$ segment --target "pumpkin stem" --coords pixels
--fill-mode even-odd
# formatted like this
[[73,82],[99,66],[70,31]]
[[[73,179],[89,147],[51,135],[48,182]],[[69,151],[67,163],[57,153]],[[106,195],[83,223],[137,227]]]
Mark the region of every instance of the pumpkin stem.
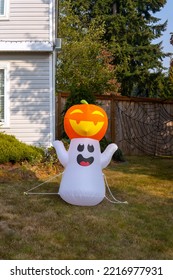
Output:
[[88,104],[88,102],[87,101],[83,99],[84,100],[79,101],[83,104]]

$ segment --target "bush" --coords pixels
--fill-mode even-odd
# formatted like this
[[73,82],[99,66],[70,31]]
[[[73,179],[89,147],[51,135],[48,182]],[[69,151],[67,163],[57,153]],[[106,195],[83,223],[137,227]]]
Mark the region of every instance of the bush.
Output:
[[44,153],[43,149],[25,144],[18,140],[13,136],[4,134],[5,133],[0,133],[0,163],[4,163],[9,162],[13,163],[25,161],[32,162],[41,160],[44,154]]
[[[124,162],[126,161],[122,152],[119,148],[115,151],[115,152],[112,157],[112,160],[118,162]],[[109,141],[106,137],[103,137],[101,141],[100,140],[101,152],[103,152],[105,150],[108,145],[112,143],[113,142]]]
[[81,100],[85,100],[90,104],[96,104],[96,98],[94,94],[88,89],[81,85],[82,86],[71,88],[71,89],[70,93],[66,101],[65,106],[63,111],[63,115],[65,114],[68,109],[72,106],[77,104],[81,104]]

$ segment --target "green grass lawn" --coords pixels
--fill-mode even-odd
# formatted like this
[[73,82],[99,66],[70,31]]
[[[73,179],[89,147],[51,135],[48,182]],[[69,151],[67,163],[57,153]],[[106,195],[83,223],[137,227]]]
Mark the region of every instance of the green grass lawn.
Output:
[[[0,168],[0,259],[90,259],[173,259],[173,159],[167,159],[144,157],[129,157],[125,163],[117,164],[111,163],[105,171],[109,185],[114,196],[118,199],[123,201],[127,200],[129,204],[112,204],[106,200],[94,207],[83,207],[73,206],[64,202],[58,195],[24,195],[23,193],[56,173],[61,172],[61,168],[52,166],[48,168],[41,166],[18,165],[13,167],[9,166]],[[54,192],[58,191],[59,177],[54,180],[40,187],[37,191],[47,191]]]

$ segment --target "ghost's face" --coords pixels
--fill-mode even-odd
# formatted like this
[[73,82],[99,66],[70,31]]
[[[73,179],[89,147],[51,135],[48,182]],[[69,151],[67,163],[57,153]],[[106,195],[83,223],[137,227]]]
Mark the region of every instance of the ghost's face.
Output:
[[[77,156],[77,163],[82,166],[86,166],[84,167],[91,165],[94,161],[94,157],[92,155],[93,154],[94,150],[94,145],[90,144],[92,145],[88,144],[89,145],[85,144],[87,145],[81,144],[80,143],[77,147],[77,149],[79,152],[79,154]],[[84,157],[82,153],[85,150],[83,149],[87,149],[87,153],[88,151],[91,155],[91,156],[87,157]]]
[[100,148],[99,141],[87,138],[76,138],[71,140],[69,151],[69,157],[71,162],[73,162],[73,164],[82,167],[86,168],[87,167],[92,166],[98,163],[100,158]]

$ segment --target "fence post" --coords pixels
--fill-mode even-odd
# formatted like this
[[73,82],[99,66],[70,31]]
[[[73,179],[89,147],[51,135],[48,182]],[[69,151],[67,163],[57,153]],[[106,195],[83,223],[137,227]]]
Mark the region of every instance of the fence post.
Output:
[[111,123],[110,127],[111,133],[111,141],[114,142],[116,141],[116,117],[115,102],[115,98],[112,94],[111,97],[111,114],[110,119]]

